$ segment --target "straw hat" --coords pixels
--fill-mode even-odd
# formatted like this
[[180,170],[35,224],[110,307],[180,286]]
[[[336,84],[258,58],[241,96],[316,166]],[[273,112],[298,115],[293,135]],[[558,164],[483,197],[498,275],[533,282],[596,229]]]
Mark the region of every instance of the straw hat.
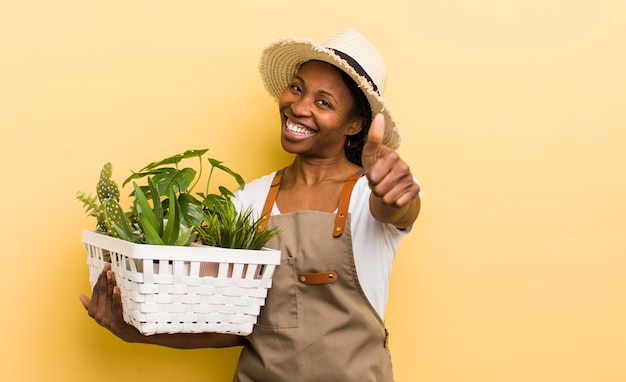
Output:
[[266,46],[262,54],[259,66],[260,73],[266,89],[270,95],[277,99],[288,86],[296,74],[300,66],[307,61],[316,60],[327,62],[339,68],[345,72],[355,81],[366,96],[370,104],[373,116],[380,112],[385,116],[385,132],[383,142],[386,146],[396,149],[400,145],[401,137],[393,117],[382,97],[387,82],[387,69],[382,57],[376,49],[364,36],[352,30],[344,30],[339,33],[321,45],[307,39],[287,38],[275,41]]

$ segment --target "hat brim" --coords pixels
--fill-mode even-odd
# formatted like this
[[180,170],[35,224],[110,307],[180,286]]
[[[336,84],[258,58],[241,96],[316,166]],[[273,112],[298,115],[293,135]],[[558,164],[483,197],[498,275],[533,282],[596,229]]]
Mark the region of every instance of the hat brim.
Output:
[[281,39],[269,44],[263,51],[259,66],[260,73],[266,90],[273,98],[278,99],[291,82],[302,64],[308,61],[315,60],[323,61],[338,67],[350,76],[364,93],[370,105],[372,112],[372,117],[381,112],[385,118],[385,132],[382,144],[394,149],[399,148],[401,141],[401,136],[392,114],[382,98],[374,89],[367,79],[359,74],[343,59],[332,50],[306,39],[290,39]]

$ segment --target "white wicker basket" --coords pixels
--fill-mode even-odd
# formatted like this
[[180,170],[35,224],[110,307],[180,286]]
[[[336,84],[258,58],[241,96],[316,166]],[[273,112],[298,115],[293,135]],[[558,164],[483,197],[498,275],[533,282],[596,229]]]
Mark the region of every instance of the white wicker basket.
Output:
[[136,244],[91,231],[85,230],[81,236],[87,250],[90,273],[90,282],[93,287],[105,263],[105,256],[110,254],[112,266],[121,293],[124,321],[136,327],[142,334],[212,332],[246,335],[251,333],[272,281],[275,268],[280,262],[280,251],[270,249],[256,250],[245,250],[200,246],[183,247]]

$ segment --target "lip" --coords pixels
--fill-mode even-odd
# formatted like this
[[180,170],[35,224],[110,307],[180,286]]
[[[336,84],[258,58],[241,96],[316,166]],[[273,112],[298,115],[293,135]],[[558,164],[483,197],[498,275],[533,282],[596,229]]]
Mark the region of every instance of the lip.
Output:
[[301,123],[298,121],[285,116],[283,120],[283,131],[285,138],[294,141],[300,141],[305,140],[315,135],[317,132],[313,129],[306,125]]

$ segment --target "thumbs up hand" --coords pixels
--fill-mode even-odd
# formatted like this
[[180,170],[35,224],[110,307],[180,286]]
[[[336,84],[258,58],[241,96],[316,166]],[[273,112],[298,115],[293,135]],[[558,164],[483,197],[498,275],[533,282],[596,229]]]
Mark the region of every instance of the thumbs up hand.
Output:
[[385,128],[384,116],[378,113],[373,120],[368,133],[368,138],[363,148],[362,155],[362,164],[372,192],[372,197],[370,201],[370,207],[375,218],[381,221],[392,223],[400,228],[405,228],[411,225],[418,216],[420,204],[418,194],[421,188],[415,181],[409,167],[394,150],[384,145],[383,140]]
[[367,172],[377,160],[381,155],[382,157],[387,150],[392,150],[383,145],[384,132],[385,128],[384,116],[379,113],[374,118],[370,126],[367,139],[362,151],[362,163],[364,168]]

